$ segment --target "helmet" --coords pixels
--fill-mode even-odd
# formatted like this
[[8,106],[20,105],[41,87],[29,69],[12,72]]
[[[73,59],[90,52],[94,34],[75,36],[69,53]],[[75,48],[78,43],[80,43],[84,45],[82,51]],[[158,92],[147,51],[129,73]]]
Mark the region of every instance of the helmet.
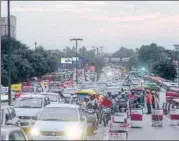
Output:
[[104,97],[107,98],[110,96],[107,94],[105,94]]
[[95,95],[91,95],[90,98],[90,100],[94,100],[95,99]]
[[88,96],[87,98],[86,96],[84,99],[85,102],[88,102],[89,100]]

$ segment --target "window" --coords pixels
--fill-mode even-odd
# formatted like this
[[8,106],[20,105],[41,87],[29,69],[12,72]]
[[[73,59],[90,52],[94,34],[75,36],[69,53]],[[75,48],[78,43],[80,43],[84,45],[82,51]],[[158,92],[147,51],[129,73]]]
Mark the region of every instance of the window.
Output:
[[10,114],[10,118],[13,119],[16,115],[15,110],[12,108],[8,108],[9,114]]
[[11,133],[10,132],[9,139],[9,140],[13,140],[11,141],[18,140],[26,140],[26,139],[22,131],[15,131]]

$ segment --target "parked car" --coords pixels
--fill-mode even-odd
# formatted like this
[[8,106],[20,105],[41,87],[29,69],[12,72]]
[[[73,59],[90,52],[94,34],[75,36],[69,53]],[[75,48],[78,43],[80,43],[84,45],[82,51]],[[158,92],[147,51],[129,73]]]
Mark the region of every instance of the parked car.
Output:
[[24,141],[28,141],[28,139],[21,127],[15,126],[1,126],[1,140],[16,141],[21,141],[19,140]]

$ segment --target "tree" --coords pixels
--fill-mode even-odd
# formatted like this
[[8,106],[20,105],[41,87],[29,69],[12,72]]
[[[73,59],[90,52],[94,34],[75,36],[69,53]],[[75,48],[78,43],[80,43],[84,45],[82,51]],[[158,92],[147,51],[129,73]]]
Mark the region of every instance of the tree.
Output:
[[149,45],[144,45],[140,47],[142,48],[138,49],[138,55],[140,63],[140,65],[144,67],[149,69],[151,72],[152,70],[153,63],[157,61],[157,59],[158,61],[161,55],[161,52],[164,51],[164,48],[154,43],[153,43]]
[[174,80],[176,78],[177,74],[177,73],[176,69],[174,65],[166,61],[161,61],[163,62],[159,62],[154,65],[154,74],[158,75],[159,76],[168,80]]

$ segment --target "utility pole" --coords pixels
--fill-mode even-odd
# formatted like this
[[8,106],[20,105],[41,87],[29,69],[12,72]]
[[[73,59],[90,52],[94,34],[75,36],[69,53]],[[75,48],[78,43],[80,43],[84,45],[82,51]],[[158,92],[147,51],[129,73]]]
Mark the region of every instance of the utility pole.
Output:
[[37,42],[34,42],[35,47],[35,51],[36,49]]
[[83,39],[79,38],[73,38],[69,40],[71,41],[75,41],[76,43],[76,82],[78,85],[78,79],[77,70],[78,66],[77,62],[78,48],[78,41],[83,41]]
[[179,54],[178,56],[179,52],[179,45],[174,45],[175,49],[177,53],[176,57],[177,61],[177,77],[178,87],[179,85]]
[[86,73],[85,60],[85,47],[83,45],[83,53],[82,51],[83,55],[82,53],[83,57],[83,67],[85,80],[86,82]]
[[96,67],[97,77],[97,82],[99,79],[99,48],[102,53],[102,51],[103,47],[93,47],[95,46],[91,47],[96,50],[96,56],[97,60],[96,63],[97,63]]
[[8,17],[7,15],[8,21],[8,104],[11,105],[11,39],[10,24],[10,0],[7,0],[7,9]]

